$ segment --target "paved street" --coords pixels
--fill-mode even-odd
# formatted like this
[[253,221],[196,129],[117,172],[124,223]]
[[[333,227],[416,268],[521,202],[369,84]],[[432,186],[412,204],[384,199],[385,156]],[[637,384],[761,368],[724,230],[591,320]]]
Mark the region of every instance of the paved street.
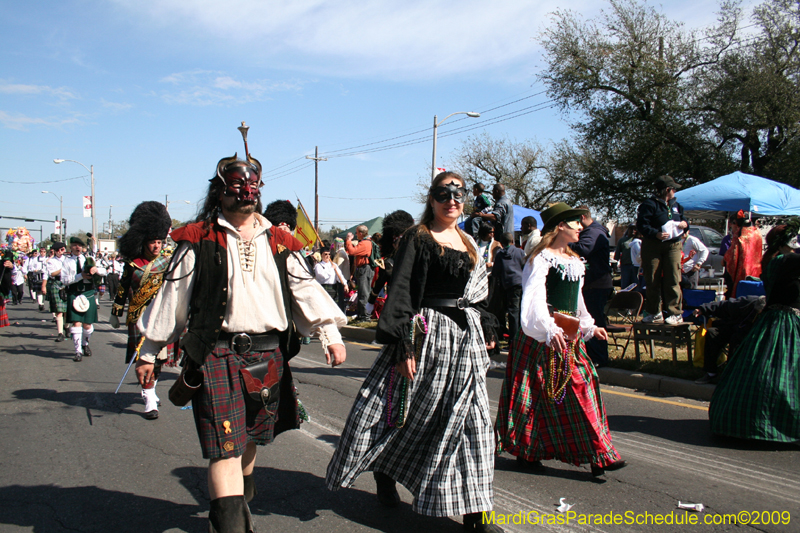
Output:
[[[163,403],[158,421],[142,419],[143,404],[131,374],[116,396],[114,390],[124,370],[125,334],[108,326],[109,301],[100,302],[101,321],[92,338],[93,357],[74,364],[71,342],[54,343],[55,329],[48,313],[40,313],[28,299],[20,306],[8,306],[12,327],[0,329],[0,436],[4,445],[0,458],[0,532],[195,532],[206,531],[208,507],[204,461],[201,456],[190,410],[173,407],[166,398],[176,371],[163,373],[158,391]],[[714,439],[709,432],[706,403],[674,398],[650,397],[624,388],[604,387],[604,399],[615,444],[630,466],[607,475],[604,482],[592,482],[588,467],[575,467],[550,461],[543,475],[519,472],[512,457],[503,454],[496,460],[495,513],[519,513],[531,517],[555,512],[560,498],[574,505],[572,511],[580,514],[670,514],[683,520],[685,513],[676,509],[678,502],[703,503],[707,509],[696,516],[701,524],[705,517],[749,511],[791,512],[790,525],[698,525],[704,531],[797,531],[800,523],[800,447],[768,446]],[[432,519],[412,513],[410,494],[402,489],[403,506],[390,511],[376,504],[372,475],[363,475],[352,489],[329,492],[324,485],[325,469],[354,397],[378,350],[372,345],[349,343],[347,364],[334,370],[326,366],[317,341],[303,349],[292,363],[298,389],[312,420],[300,429],[280,436],[274,444],[260,450],[255,473],[260,494],[250,505],[259,531],[422,531],[461,532],[460,517]],[[506,531],[654,531],[664,526],[616,524],[580,525],[576,518],[567,525],[504,525]],[[503,373],[491,370],[488,387],[495,411]],[[689,530],[690,526],[671,526],[667,530]]]

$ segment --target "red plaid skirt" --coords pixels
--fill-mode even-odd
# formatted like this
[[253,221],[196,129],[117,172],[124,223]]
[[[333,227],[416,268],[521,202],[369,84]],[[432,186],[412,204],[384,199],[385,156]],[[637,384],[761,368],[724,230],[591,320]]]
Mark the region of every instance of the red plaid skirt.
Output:
[[215,349],[207,358],[202,368],[204,375],[204,382],[201,391],[193,397],[192,403],[196,426],[204,458],[210,459],[238,457],[242,455],[248,442],[254,442],[258,445],[265,445],[273,440],[278,404],[271,405],[271,413],[263,408],[257,412],[246,410],[239,374],[239,369],[244,366],[273,358],[278,369],[279,377],[283,377],[283,357],[279,349],[269,352],[262,352],[239,354],[227,349]]
[[530,461],[553,459],[576,465],[587,464],[606,466],[620,458],[612,443],[600,392],[598,379],[593,364],[586,354],[584,343],[581,339],[575,349],[574,365],[563,401],[557,404],[546,395],[544,388],[544,373],[547,369],[546,358],[550,358],[550,348],[519,331],[509,356],[506,375],[501,394],[495,428],[498,454],[503,451]]
[[5,303],[5,299],[4,295],[0,295],[0,327],[10,326],[10,322],[8,316]]

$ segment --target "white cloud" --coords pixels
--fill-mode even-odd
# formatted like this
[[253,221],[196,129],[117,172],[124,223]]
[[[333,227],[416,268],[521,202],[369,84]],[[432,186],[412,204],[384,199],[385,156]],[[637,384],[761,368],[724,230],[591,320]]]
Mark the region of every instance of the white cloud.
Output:
[[105,108],[114,111],[118,112],[127,110],[133,107],[133,105],[128,103],[112,102],[106,101],[105,99],[101,99],[101,105]]
[[221,72],[205,70],[195,70],[186,72],[172,73],[159,81],[173,86],[175,90],[164,90],[159,94],[167,103],[203,106],[211,105],[240,104],[270,99],[272,94],[285,91],[296,91],[302,89],[303,83],[295,80],[287,81],[274,81],[266,80],[244,81],[238,80]]
[[38,85],[20,84],[8,83],[0,79],[0,93],[6,94],[25,95],[47,95],[54,96],[62,100],[78,98],[77,96],[69,90],[63,87],[54,88],[49,86]]
[[[404,2],[390,2],[383,0],[296,0],[289,2],[270,0],[230,0],[224,3],[211,0],[165,0],[158,2],[141,2],[137,0],[116,0],[134,19],[150,27],[162,25],[181,33],[181,39],[201,47],[212,46],[214,50],[239,51],[254,65],[265,64],[306,71],[347,76],[374,76],[430,79],[455,74],[530,63],[538,46],[534,39],[548,12],[565,5],[551,1],[517,0],[490,3],[484,0],[408,0]],[[578,5],[586,0],[565,0],[567,5]]]
[[45,118],[29,117],[25,115],[19,114],[12,115],[4,111],[0,111],[0,123],[9,129],[20,130],[26,130],[30,127],[35,126],[54,127],[58,127],[79,122],[77,117],[71,117],[59,119],[55,118]]

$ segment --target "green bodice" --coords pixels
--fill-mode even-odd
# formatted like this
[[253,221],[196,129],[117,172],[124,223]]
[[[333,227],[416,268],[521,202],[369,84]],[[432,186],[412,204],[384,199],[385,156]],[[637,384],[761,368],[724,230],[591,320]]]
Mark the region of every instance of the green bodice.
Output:
[[546,277],[547,303],[557,311],[575,316],[577,312],[578,302],[578,297],[580,289],[580,279],[570,280],[564,276],[564,266],[560,264],[557,267],[551,266]]

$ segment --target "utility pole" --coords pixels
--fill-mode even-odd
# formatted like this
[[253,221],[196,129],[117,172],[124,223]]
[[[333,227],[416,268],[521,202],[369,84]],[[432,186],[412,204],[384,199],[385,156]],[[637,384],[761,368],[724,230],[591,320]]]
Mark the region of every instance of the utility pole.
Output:
[[306,159],[315,160],[315,216],[314,223],[315,229],[319,234],[319,206],[318,183],[318,161],[327,161],[327,158],[319,158],[318,147],[317,145],[315,148],[315,157],[307,156],[306,155]]

